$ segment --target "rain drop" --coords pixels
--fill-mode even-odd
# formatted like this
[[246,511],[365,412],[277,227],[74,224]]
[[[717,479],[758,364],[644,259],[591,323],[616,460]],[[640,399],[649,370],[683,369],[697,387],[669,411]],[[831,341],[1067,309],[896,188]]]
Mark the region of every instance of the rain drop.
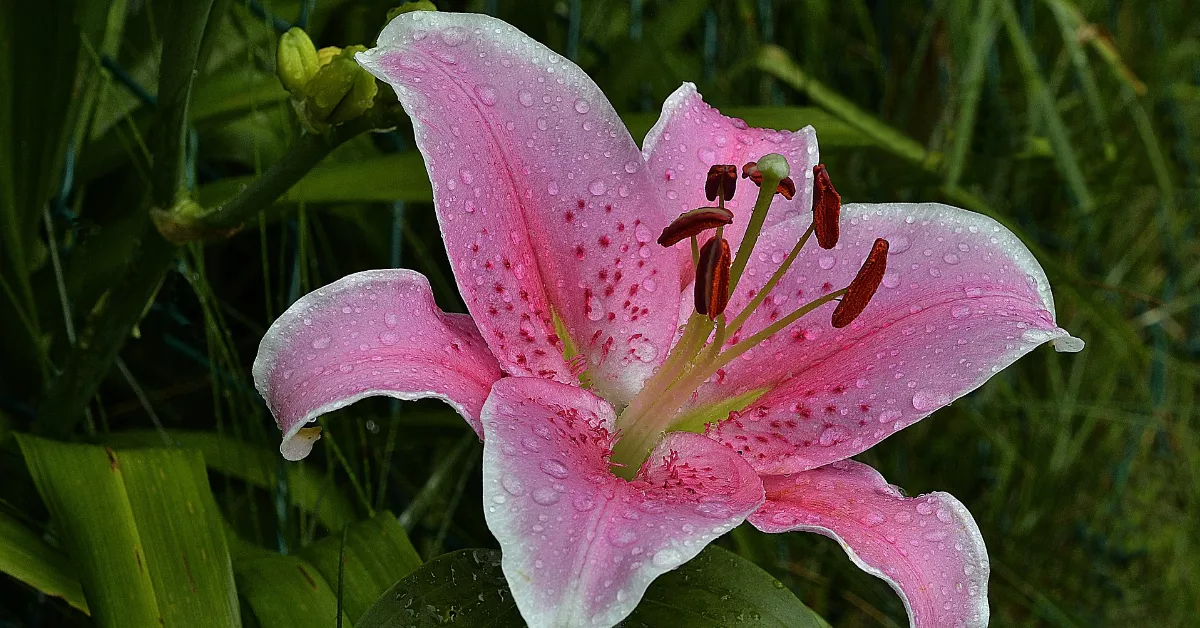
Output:
[[553,477],[560,479],[566,479],[569,475],[569,470],[563,463],[552,459],[542,461],[540,468],[543,472]]
[[575,111],[580,114],[586,114],[590,109],[590,105],[584,100],[580,99],[575,102],[574,107]]
[[523,89],[518,92],[518,100],[520,104],[526,107],[531,107],[534,103],[534,98],[532,93],[529,90]]
[[480,84],[475,86],[474,91],[479,100],[484,104],[488,106],[494,106],[498,100],[498,96],[496,88],[489,84]]
[[820,267],[824,270],[828,270],[832,269],[835,263],[835,257],[828,255],[826,255],[819,258],[818,263]]
[[588,188],[592,195],[597,196],[603,195],[606,190],[606,185],[602,179],[597,178],[589,184]]
[[542,487],[533,491],[532,496],[533,500],[539,505],[548,506],[555,504],[559,501],[560,495],[558,492],[549,487]]
[[312,348],[317,349],[322,349],[327,348],[330,344],[332,339],[328,336],[323,336],[313,340],[311,344]]

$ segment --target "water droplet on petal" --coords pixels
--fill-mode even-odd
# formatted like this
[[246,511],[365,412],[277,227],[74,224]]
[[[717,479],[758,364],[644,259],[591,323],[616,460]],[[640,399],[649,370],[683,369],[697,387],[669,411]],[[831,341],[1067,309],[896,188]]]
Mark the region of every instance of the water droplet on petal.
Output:
[[668,548],[657,551],[652,560],[653,564],[657,567],[662,568],[674,568],[683,562],[683,558],[679,551],[672,548]]
[[442,34],[442,40],[447,46],[454,47],[458,46],[464,43],[468,36],[467,31],[463,28],[455,26],[446,29]]
[[475,86],[474,91],[479,100],[484,104],[488,106],[494,106],[498,99],[498,94],[496,88],[489,84],[480,84]]
[[590,110],[590,106],[588,102],[584,100],[580,99],[575,102],[574,107],[575,111],[580,114],[586,114]]
[[317,349],[322,349],[327,348],[330,344],[332,339],[328,336],[323,336],[313,340],[311,344],[312,348]]
[[399,337],[396,333],[390,332],[384,332],[379,335],[379,340],[382,345],[386,346],[390,346],[395,345],[399,341]]
[[952,307],[951,312],[952,317],[958,319],[963,318],[969,315],[971,310],[969,306],[963,305],[959,305]]
[[824,270],[828,270],[832,269],[835,264],[835,257],[828,255],[826,255],[819,258],[818,263],[820,267]]
[[533,95],[529,90],[525,89],[521,89],[518,93],[518,100],[520,104],[526,107],[531,107],[534,103],[534,99]]
[[533,490],[532,497],[537,504],[545,506],[549,506],[559,502],[560,494],[552,488],[548,487],[543,487]]
[[595,179],[589,184],[588,188],[591,193],[595,196],[603,195],[606,190],[606,185],[602,179]]
[[501,479],[501,485],[505,491],[514,496],[519,496],[525,493],[524,483],[517,476],[509,474],[510,475],[504,475]]
[[911,246],[911,241],[907,236],[901,235],[888,238],[889,245],[888,254],[891,255],[899,254],[908,250]]
[[543,472],[553,477],[560,479],[566,479],[570,474],[568,469],[561,461],[550,459],[542,462],[540,468]]

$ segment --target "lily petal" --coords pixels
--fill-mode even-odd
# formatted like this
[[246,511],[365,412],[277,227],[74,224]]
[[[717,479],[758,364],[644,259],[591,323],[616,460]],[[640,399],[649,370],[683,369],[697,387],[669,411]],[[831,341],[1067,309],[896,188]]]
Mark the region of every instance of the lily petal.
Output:
[[[754,161],[769,153],[780,153],[788,159],[792,179],[797,182],[797,195],[790,201],[778,195],[774,198],[764,229],[795,216],[807,215],[811,212],[813,168],[818,162],[817,135],[811,126],[795,132],[750,127],[741,119],[728,117],[704,102],[693,83],[685,83],[666,99],[659,119],[643,141],[643,155],[668,211],[674,214],[712,204],[705,198],[705,183],[710,166],[717,164],[733,164],[740,170],[743,164]],[[736,197],[725,205],[737,216],[732,224],[724,228],[724,236],[736,252],[756,201],[758,188],[745,182],[738,187]],[[676,248],[684,261],[690,262],[690,251],[685,245]]]
[[481,434],[479,415],[492,384],[501,377],[500,368],[467,315],[442,313],[436,306],[427,279],[415,271],[383,269],[352,274],[302,297],[271,325],[261,342],[253,368],[254,381],[284,434],[280,452],[290,461],[306,457],[317,437],[300,429],[321,415],[370,396],[382,395],[406,400],[433,397],[447,401]]
[[981,534],[969,511],[950,494],[939,492],[908,499],[869,465],[847,460],[799,474],[764,477],[768,501],[748,519],[763,532],[775,533],[797,530],[820,533],[837,541],[857,566],[889,583],[902,597],[914,628],[938,628],[946,626],[985,627],[989,618],[987,591],[990,564]]
[[[1050,286],[1040,266],[1020,240],[992,219],[968,211],[937,204],[846,205],[843,209],[842,239],[833,251],[807,246],[787,274],[738,335],[742,339],[812,299],[849,284],[877,236],[891,241],[883,284],[859,318],[845,329],[833,329],[830,320],[835,304],[826,304],[729,365],[701,389],[698,403],[711,403],[762,387],[773,388],[743,412],[709,430],[711,435],[735,447],[762,473],[788,473],[810,469],[854,455],[982,385],[990,377],[1042,343],[1083,345],[1056,324]],[[727,311],[737,313],[774,270],[771,260],[781,258],[808,227],[810,216],[782,223],[765,234]]]
[[622,480],[608,471],[614,415],[611,405],[585,390],[536,378],[508,378],[497,382],[484,407],[484,494],[487,523],[503,549],[503,569],[523,618],[533,628],[567,626],[611,626],[632,612],[653,579],[691,559],[709,542],[734,527],[763,502],[763,488],[753,469],[727,448],[698,434],[674,433],[663,439],[633,481]]
[[597,390],[618,404],[630,398],[664,358],[676,329],[678,258],[654,242],[670,218],[654,193],[637,146],[602,92],[580,68],[504,22],[484,15],[411,11],[392,20],[379,37],[379,47],[358,55],[361,65],[394,87],[412,122],[434,189],[435,205],[459,289],[490,347],[508,373],[577,383],[563,356],[566,346],[552,322],[557,314],[576,349],[588,358],[587,370]]

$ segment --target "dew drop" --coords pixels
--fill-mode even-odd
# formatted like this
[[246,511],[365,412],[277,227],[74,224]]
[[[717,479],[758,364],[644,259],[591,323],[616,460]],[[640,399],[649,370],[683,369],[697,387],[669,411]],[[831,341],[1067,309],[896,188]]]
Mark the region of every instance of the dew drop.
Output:
[[552,196],[558,195],[559,189],[555,181],[550,181],[547,186],[547,193]]
[[701,163],[705,165],[713,165],[715,162],[715,153],[711,148],[705,147],[700,147],[697,152],[697,156]]
[[652,362],[658,355],[658,350],[651,341],[641,336],[629,338],[629,343],[631,351],[636,358],[643,362]]
[[524,484],[517,476],[509,474],[511,475],[504,475],[501,479],[501,485],[505,491],[514,496],[519,496],[523,495],[525,491]]
[[935,394],[924,391],[919,391],[912,397],[912,404],[915,409],[922,412],[929,412],[950,403],[950,399],[949,395],[939,394]]
[[957,254],[951,253],[946,253],[943,257],[943,261],[949,264],[953,265],[958,264],[960,260]]
[[386,346],[390,346],[395,345],[399,341],[399,337],[396,333],[390,332],[384,332],[379,335],[379,340],[382,345]]
[[474,87],[474,91],[479,100],[484,104],[488,106],[494,106],[498,100],[498,94],[496,88],[489,84],[479,84]]
[[549,506],[558,502],[560,498],[560,493],[549,487],[542,487],[533,491],[532,498],[538,505]]
[[828,255],[826,255],[819,258],[818,263],[820,267],[824,270],[828,270],[832,269],[835,263],[835,257]]
[[849,431],[844,427],[837,425],[833,425],[824,429],[819,436],[818,443],[822,446],[828,447],[843,441],[849,437]]
[[608,537],[611,543],[617,547],[626,547],[633,544],[637,538],[636,532],[631,528],[627,526],[622,526],[618,525],[609,529],[608,533]]
[[970,314],[970,307],[965,305],[959,305],[952,307],[951,312],[952,317],[958,319],[964,318]]
[[589,184],[588,188],[592,195],[597,196],[603,195],[606,190],[606,185],[602,179],[597,178]]
[[546,474],[558,479],[566,479],[570,474],[568,469],[561,461],[550,459],[543,461],[540,465],[540,469]]
[[911,241],[907,236],[899,235],[888,239],[889,243],[888,251],[889,255],[899,254],[908,250],[911,246]]
[[573,500],[572,504],[575,509],[580,512],[586,512],[591,510],[595,505],[594,499],[591,495],[585,494],[578,494]]
[[882,284],[888,288],[897,288],[900,284],[900,276],[898,272],[890,271],[885,273],[882,279]]
[[580,114],[586,114],[590,110],[590,106],[588,102],[584,100],[580,99],[575,102],[574,107],[575,111]]
[[394,328],[398,323],[398,316],[394,313],[389,312],[385,316],[385,325],[389,328]]
[[461,181],[465,184],[470,185],[473,181],[473,174],[467,169],[464,168],[460,170],[459,177]]
[[544,131],[548,129],[548,123],[546,117],[539,117],[536,122],[538,129]]
[[902,524],[906,524],[912,521],[912,514],[906,510],[897,512],[893,517],[896,522]]
[[518,99],[519,103],[525,107],[531,107],[534,103],[534,98],[532,92],[526,89],[521,89],[518,93]]
[[651,560],[656,567],[663,568],[674,568],[683,562],[683,558],[679,551],[672,548],[669,548],[657,551]]
[[466,30],[460,27],[455,26],[446,29],[442,34],[442,40],[447,46],[454,47],[458,46],[464,43],[468,36]]
[[640,166],[641,166],[641,162],[632,160],[626,163],[624,167],[625,171],[630,174],[636,173]]
[[329,336],[323,336],[313,340],[311,344],[312,348],[317,349],[322,349],[327,348],[330,344],[332,340]]

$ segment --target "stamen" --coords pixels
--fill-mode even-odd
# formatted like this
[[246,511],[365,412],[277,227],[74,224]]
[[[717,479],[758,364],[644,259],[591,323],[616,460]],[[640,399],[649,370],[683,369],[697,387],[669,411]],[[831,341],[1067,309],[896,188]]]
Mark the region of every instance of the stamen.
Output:
[[724,202],[732,200],[736,188],[737,178],[737,166],[731,165],[713,165],[708,172],[705,188],[706,196],[709,201],[715,201],[719,194]]
[[[757,162],[752,161],[743,165],[742,170],[742,178],[749,178],[756,186],[761,187],[763,179],[763,174],[757,165]],[[785,199],[790,200],[794,197],[796,191],[796,187],[793,181],[788,177],[783,177],[777,187],[776,193],[782,195]]]
[[836,308],[832,316],[832,325],[836,328],[846,327],[862,313],[877,290],[886,270],[886,260],[888,248],[888,241],[878,237],[874,243],[868,257],[848,287],[845,296]]
[[840,196],[834,187],[824,165],[819,164],[814,167],[813,200],[813,222],[818,243],[823,249],[833,249],[839,238],[839,225],[841,201]]
[[698,235],[704,231],[731,224],[733,220],[733,215],[731,211],[722,207],[702,207],[682,213],[664,229],[657,241],[660,246],[669,247],[687,238]]
[[728,241],[719,236],[709,240],[702,248],[700,254],[700,264],[697,269],[695,291],[695,308],[698,313],[705,315],[714,320],[723,313],[729,302],[729,276],[732,257]]

